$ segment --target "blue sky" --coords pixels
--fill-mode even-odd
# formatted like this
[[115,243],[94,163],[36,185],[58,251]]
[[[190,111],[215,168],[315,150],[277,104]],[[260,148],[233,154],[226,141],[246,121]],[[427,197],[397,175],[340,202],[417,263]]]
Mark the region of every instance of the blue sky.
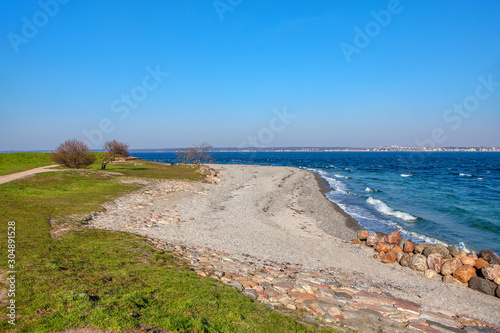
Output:
[[132,148],[184,147],[206,141],[215,146],[328,146],[435,145],[439,146],[472,145],[500,146],[500,1],[480,1],[310,1],[219,0],[213,1],[152,1],[7,0],[0,3],[1,32],[0,37],[0,150],[32,150],[53,149],[68,138],[84,140],[95,148],[112,139],[128,142]]

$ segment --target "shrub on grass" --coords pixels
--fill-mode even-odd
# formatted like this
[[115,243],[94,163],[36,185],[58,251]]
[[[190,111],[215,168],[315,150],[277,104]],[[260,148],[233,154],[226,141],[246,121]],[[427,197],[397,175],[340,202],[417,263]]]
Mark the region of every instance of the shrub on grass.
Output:
[[109,162],[111,162],[117,158],[115,157],[128,157],[129,155],[129,150],[128,152],[129,147],[128,144],[116,141],[117,140],[113,140],[111,141],[107,141],[104,146],[103,149],[105,153],[104,154],[104,158],[101,164],[101,170],[105,170],[106,166]]
[[90,148],[83,142],[73,139],[71,140],[68,140],[58,146],[59,147],[55,151],[51,153],[51,158],[54,162],[67,167],[72,168],[77,168],[77,169],[86,167],[93,163],[96,159],[95,155],[91,152]]

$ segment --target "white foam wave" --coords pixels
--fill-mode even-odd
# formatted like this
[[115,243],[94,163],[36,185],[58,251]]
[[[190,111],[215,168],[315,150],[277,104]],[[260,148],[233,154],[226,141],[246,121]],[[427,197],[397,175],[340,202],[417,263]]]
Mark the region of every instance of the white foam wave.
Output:
[[368,192],[374,192],[374,190],[369,187],[366,187],[365,191]]
[[404,177],[410,177],[413,175],[409,174],[402,174],[399,176]]
[[373,197],[369,197],[366,202],[374,206],[376,210],[383,214],[393,216],[409,222],[417,220],[417,217],[405,212],[395,210],[390,207],[384,202],[383,201],[378,199],[374,199]]
[[350,177],[343,175],[339,174],[335,174],[335,177],[339,178],[350,179]]
[[464,173],[461,173],[458,175],[463,176],[472,177],[472,175]]

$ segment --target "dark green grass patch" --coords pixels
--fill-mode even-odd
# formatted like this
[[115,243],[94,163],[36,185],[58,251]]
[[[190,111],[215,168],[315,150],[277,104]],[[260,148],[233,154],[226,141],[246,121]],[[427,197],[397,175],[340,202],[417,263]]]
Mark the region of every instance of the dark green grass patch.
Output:
[[[0,185],[0,234],[7,235],[7,221],[16,221],[16,263],[17,275],[16,286],[17,324],[15,328],[7,323],[5,303],[0,309],[0,330],[18,332],[49,332],[72,328],[90,326],[118,331],[147,327],[179,332],[289,332],[316,331],[315,327],[302,325],[292,319],[272,311],[264,306],[252,301],[235,290],[207,278],[200,278],[178,259],[169,254],[151,247],[143,238],[132,234],[84,228],[75,219],[72,230],[58,239],[53,239],[49,232],[53,226],[49,221],[65,216],[84,215],[96,210],[105,202],[125,193],[138,189],[138,185],[121,183],[121,176],[89,170],[40,174],[30,178]],[[7,258],[6,237],[1,237],[2,258]],[[2,261],[1,268],[6,271],[6,262]],[[146,170],[134,170],[139,173]]]

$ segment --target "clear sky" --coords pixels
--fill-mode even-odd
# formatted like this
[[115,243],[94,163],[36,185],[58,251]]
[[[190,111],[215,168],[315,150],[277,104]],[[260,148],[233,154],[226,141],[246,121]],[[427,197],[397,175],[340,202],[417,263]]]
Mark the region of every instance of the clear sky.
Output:
[[42,0],[0,1],[0,116],[0,150],[34,150],[53,149],[68,138],[86,140],[94,148],[100,148],[105,140],[115,139],[129,143],[132,148],[186,147],[206,141],[216,147],[253,146],[338,146],[427,145],[450,146],[481,145],[500,146],[500,2],[496,0],[472,1],[355,1],[190,0],[182,1],[160,0]]

